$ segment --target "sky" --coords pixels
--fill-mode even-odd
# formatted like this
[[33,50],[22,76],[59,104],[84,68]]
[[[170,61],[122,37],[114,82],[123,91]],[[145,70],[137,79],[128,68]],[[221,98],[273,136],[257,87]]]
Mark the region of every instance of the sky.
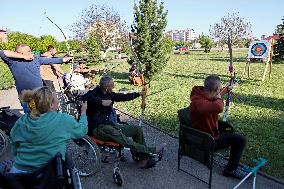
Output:
[[[32,0],[0,0],[0,28],[7,28],[11,31],[17,31],[30,34],[37,36],[49,34],[54,36],[60,41],[64,39],[59,30],[50,22],[46,18],[44,12],[64,31],[68,38],[75,36],[70,30],[71,25],[79,19],[82,11],[93,4],[98,5],[107,5],[120,14],[123,20],[125,20],[129,27],[133,21],[133,10],[134,0],[50,0],[46,1]],[[284,0],[272,0],[268,1],[260,0],[164,0],[165,7],[168,11],[168,22],[166,30],[192,28],[198,36],[201,33],[209,34],[210,25],[220,22],[222,17],[230,13],[239,12],[239,15],[252,24],[252,28],[253,36],[260,38],[262,34],[267,36],[272,35],[277,25],[281,23],[284,15]]]

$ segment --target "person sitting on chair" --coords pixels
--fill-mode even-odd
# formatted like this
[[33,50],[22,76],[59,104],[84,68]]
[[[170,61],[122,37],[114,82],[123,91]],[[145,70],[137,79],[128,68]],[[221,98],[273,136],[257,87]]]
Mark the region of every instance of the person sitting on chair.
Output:
[[133,64],[129,70],[129,73],[130,77],[138,77],[142,75],[143,75],[143,70],[140,70],[138,69],[136,64]]
[[[134,99],[146,93],[143,91],[139,93],[135,92],[126,94],[113,92],[114,84],[113,79],[109,76],[105,76],[101,78],[98,86],[92,90],[83,95],[82,98],[83,101],[87,101],[87,112],[89,132],[90,134],[95,136],[98,139],[104,141],[113,141],[123,146],[131,149],[140,153],[147,154],[158,154],[162,152],[165,146],[165,143],[159,145],[155,147],[150,147],[146,146],[146,145],[142,128],[138,126],[122,124],[120,126],[117,122],[117,116],[115,111],[113,107],[114,102],[129,101]],[[156,163],[153,158],[142,158],[139,162],[141,168],[149,168],[154,167]],[[132,137],[132,140],[127,137]]]
[[58,152],[62,154],[63,160],[65,157],[66,147],[69,139],[77,139],[82,137],[87,134],[87,120],[86,113],[87,103],[82,103],[80,122],[76,122],[75,118],[67,114],[63,113],[57,111],[59,102],[54,92],[53,94],[50,89],[46,87],[42,87],[31,90],[23,90],[21,96],[23,101],[28,103],[30,109],[30,113],[24,115],[17,120],[11,131],[12,152],[15,157],[15,161],[10,172],[13,173],[31,173],[46,165],[50,159],[54,157]]
[[231,147],[229,161],[225,168],[223,173],[225,176],[229,176],[237,178],[244,178],[245,174],[237,170],[241,156],[246,144],[246,138],[240,134],[234,133],[220,133],[221,124],[229,124],[226,122],[218,121],[218,114],[223,112],[224,105],[223,98],[222,100],[223,95],[230,91],[230,87],[223,88],[221,91],[221,82],[219,76],[215,75],[211,75],[206,78],[204,82],[204,86],[194,86],[191,93],[190,98],[191,102],[189,107],[190,111],[191,125],[194,128],[210,134],[215,140],[216,145],[214,149],[222,149],[226,148]]

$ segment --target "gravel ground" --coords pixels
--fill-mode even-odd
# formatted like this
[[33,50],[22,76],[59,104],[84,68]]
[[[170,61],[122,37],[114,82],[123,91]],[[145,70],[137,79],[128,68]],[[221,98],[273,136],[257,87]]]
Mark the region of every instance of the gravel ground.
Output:
[[[157,163],[156,167],[147,170],[139,169],[134,161],[132,161],[129,151],[123,151],[129,161],[120,163],[120,168],[124,179],[124,183],[122,187],[118,187],[113,183],[112,173],[113,163],[102,163],[102,168],[97,174],[91,177],[86,177],[81,179],[83,183],[83,188],[90,189],[96,188],[101,189],[117,188],[130,189],[161,189],[159,188],[168,189],[188,189],[207,188],[206,184],[184,173],[177,170],[177,161],[178,139],[172,137],[156,129],[149,125],[143,125],[146,139],[148,145],[156,145],[163,142],[167,143],[166,151],[162,160]],[[219,163],[214,163],[212,188],[221,189],[233,188],[239,181],[239,180],[222,176],[223,166]],[[18,114],[22,113],[20,104],[17,98],[16,89],[12,89],[0,91],[0,107],[9,105],[14,112]],[[182,158],[182,167],[205,179],[208,178],[208,170],[200,164],[188,158]],[[284,189],[284,186],[277,182],[261,175],[257,176],[256,188],[261,189],[267,189],[271,188],[276,189]],[[253,179],[250,178],[238,188],[252,188],[252,183]],[[135,124],[138,121],[125,115],[122,115],[122,120]],[[0,159],[0,161],[12,158],[8,150]]]

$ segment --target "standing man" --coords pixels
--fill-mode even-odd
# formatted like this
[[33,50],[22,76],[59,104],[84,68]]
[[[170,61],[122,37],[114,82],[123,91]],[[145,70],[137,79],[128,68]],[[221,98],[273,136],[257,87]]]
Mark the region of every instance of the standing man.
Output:
[[[43,86],[42,79],[40,75],[40,66],[44,64],[60,64],[70,61],[73,57],[59,58],[50,58],[38,57],[34,57],[29,46],[25,44],[21,44],[16,46],[15,52],[8,50],[0,51],[0,56],[2,59],[8,66],[14,78],[17,91],[20,96],[21,92],[26,89],[31,90]],[[26,114],[29,110],[26,103],[21,103],[21,104]]]
[[[44,85],[51,89],[53,91],[59,91],[60,89],[60,83],[59,85],[60,79],[64,73],[59,64],[51,64],[49,65],[41,65],[40,68],[40,73],[44,83]],[[42,57],[53,58],[57,52],[55,47],[51,45],[49,45],[46,52],[41,55]]]
[[211,75],[206,78],[204,82],[204,86],[193,86],[190,98],[191,102],[189,107],[190,111],[191,126],[196,129],[209,133],[215,140],[216,145],[214,150],[221,149],[230,147],[230,155],[228,164],[227,164],[223,173],[224,175],[241,179],[245,177],[246,175],[238,170],[238,166],[241,156],[246,144],[246,138],[240,134],[234,133],[220,133],[221,124],[229,124],[226,122],[218,121],[218,114],[223,112],[224,107],[224,103],[222,98],[226,93],[231,91],[228,87],[221,89],[221,82],[219,76],[215,75]]

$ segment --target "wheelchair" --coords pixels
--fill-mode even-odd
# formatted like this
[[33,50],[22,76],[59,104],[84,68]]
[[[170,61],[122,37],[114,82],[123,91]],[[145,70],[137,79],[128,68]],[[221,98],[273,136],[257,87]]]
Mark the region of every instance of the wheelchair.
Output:
[[118,186],[122,186],[124,182],[124,180],[122,174],[120,170],[120,161],[124,162],[128,161],[127,160],[122,152],[123,150],[127,150],[131,152],[132,158],[135,162],[137,162],[143,158],[147,158],[154,159],[155,162],[160,161],[161,161],[162,157],[163,157],[163,153],[157,154],[147,154],[139,152],[136,151],[129,148],[127,148],[113,141],[104,141],[100,140],[93,136],[91,136],[92,140],[97,144],[100,149],[101,155],[101,161],[104,163],[109,163],[109,162],[108,158],[113,155],[114,155],[113,165],[113,177],[114,183],[118,185]]
[[[82,156],[77,154],[73,154],[72,157],[74,160],[75,164],[78,169],[81,176],[89,176],[95,174],[100,168],[100,162],[109,163],[109,157],[114,156],[112,163],[114,164],[113,169],[113,177],[114,183],[119,186],[123,186],[124,180],[122,174],[120,170],[120,161],[125,162],[127,161],[122,151],[125,150],[130,150],[133,160],[137,162],[143,158],[153,158],[156,162],[161,160],[163,156],[163,153],[157,154],[146,154],[134,151],[119,144],[113,141],[104,141],[100,140],[93,136],[87,137],[88,136],[81,138],[89,143],[89,148],[94,148],[90,152],[96,151],[96,153],[85,153],[84,150],[88,147],[83,147]],[[80,151],[79,149],[74,152]]]
[[62,158],[62,155],[59,153],[54,157],[44,166],[36,171],[32,173],[0,173],[0,189],[82,189],[82,187],[77,169],[74,166],[72,162],[67,156],[65,162]]
[[12,128],[13,127],[15,122],[18,120],[19,116],[18,116],[9,110],[10,107],[0,107],[0,156],[5,152],[9,144],[9,138],[10,132]]

